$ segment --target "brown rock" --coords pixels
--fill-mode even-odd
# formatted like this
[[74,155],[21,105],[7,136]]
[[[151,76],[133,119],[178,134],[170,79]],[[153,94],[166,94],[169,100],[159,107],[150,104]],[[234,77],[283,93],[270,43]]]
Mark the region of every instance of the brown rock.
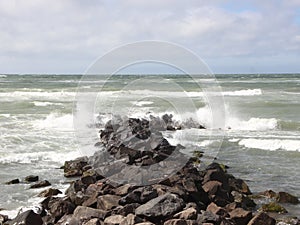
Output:
[[5,184],[9,185],[12,184],[16,184],[20,183],[20,180],[18,179],[15,179],[11,180],[5,183]]
[[87,222],[83,223],[83,225],[101,225],[101,221],[97,218],[94,218],[92,219]]
[[197,224],[196,221],[191,220],[175,219],[169,219],[171,220],[167,220],[166,223],[165,221],[163,225],[195,225]]
[[267,190],[264,192],[258,194],[266,197],[269,198],[275,198],[277,196],[276,192],[275,192],[271,190]]
[[244,225],[248,223],[252,218],[252,212],[244,210],[245,209],[239,208],[237,208],[235,209],[230,212],[229,213],[230,217],[236,224],[237,225]]
[[107,194],[108,195],[104,195],[97,198],[97,208],[103,210],[107,211],[110,210],[119,205],[119,201],[121,197],[119,196]]
[[124,220],[119,224],[122,225],[133,225],[137,223],[143,222],[143,220],[135,215],[133,214],[128,214]]
[[299,203],[299,201],[297,197],[285,192],[279,192],[277,196],[276,201],[280,203],[290,203],[295,204]]
[[271,217],[265,213],[262,212],[253,217],[247,225],[274,225],[276,224],[276,220]]
[[50,188],[46,190],[41,192],[42,193],[39,193],[38,197],[49,197],[57,195],[62,193],[60,190],[56,189],[55,189]]
[[195,220],[197,217],[197,213],[196,209],[191,207],[191,208],[186,209],[174,215],[174,218],[177,218],[187,220]]
[[52,200],[55,202],[50,201],[49,204],[51,216],[53,217],[55,221],[57,221],[62,217],[65,215],[72,214],[75,208],[75,206],[74,204],[70,202],[68,198],[62,198],[64,199]]
[[124,184],[126,185],[123,185],[115,189],[114,192],[116,195],[123,196],[127,195],[129,192],[129,191],[133,189],[133,186],[129,184]]
[[87,207],[81,206],[77,206],[73,213],[74,217],[82,221],[85,220],[89,220],[93,218],[95,218],[102,219],[102,220],[106,217],[107,213],[108,212],[99,209],[95,209]]
[[221,207],[217,206],[216,204],[212,202],[212,203],[209,204],[207,208],[207,211],[209,211],[217,215],[224,216],[228,216],[228,214],[226,210]]
[[39,180],[39,177],[38,176],[30,175],[24,178],[26,179],[23,179],[27,182],[35,182]]
[[209,181],[207,182],[202,186],[203,190],[209,194],[210,195],[215,195],[220,189],[222,185],[222,183],[218,181]]
[[107,217],[104,221],[104,225],[121,225],[121,224],[125,219],[126,221],[126,217],[119,215],[114,215]]
[[251,192],[247,184],[242,179],[230,178],[229,178],[228,182],[230,187],[232,191],[236,191],[241,193],[243,194],[250,195],[251,193]]

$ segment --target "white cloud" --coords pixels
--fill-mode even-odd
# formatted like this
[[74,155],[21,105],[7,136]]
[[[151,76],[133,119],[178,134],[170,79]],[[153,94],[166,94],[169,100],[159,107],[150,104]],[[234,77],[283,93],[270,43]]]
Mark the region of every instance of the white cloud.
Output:
[[[0,55],[3,60],[0,66],[4,71],[13,72],[29,72],[33,71],[50,72],[83,72],[87,64],[106,52],[115,47],[129,42],[152,39],[176,42],[189,48],[205,58],[236,57],[236,62],[232,61],[233,64],[239,64],[240,57],[265,57],[277,55],[286,55],[286,61],[300,52],[299,38],[300,32],[299,24],[295,23],[296,9],[300,6],[299,0],[283,1],[246,1],[253,6],[229,10],[224,4],[237,2],[238,1],[199,1],[193,0],[188,3],[181,1],[161,0],[143,1],[135,0],[115,1],[71,1],[29,0],[25,1],[17,0],[6,1],[0,0]],[[38,60],[39,65],[30,65],[33,60]],[[18,65],[13,65],[16,61]]]

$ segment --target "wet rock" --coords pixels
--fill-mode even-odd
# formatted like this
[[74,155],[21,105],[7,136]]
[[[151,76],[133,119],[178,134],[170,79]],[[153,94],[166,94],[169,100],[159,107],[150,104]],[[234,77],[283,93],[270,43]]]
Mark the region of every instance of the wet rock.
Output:
[[197,210],[195,208],[189,207],[191,208],[188,208],[174,215],[174,218],[177,218],[185,220],[196,220],[197,218]]
[[83,169],[86,165],[87,167],[88,158],[86,157],[81,157],[74,160],[68,161],[65,162],[64,167],[64,176],[67,177],[72,177],[81,176],[83,173]]
[[45,180],[43,181],[41,181],[37,183],[30,186],[31,189],[40,188],[50,186],[51,184],[49,181]]
[[138,207],[135,212],[137,216],[138,215],[148,217],[166,217],[174,214],[183,209],[184,205],[184,201],[176,195],[168,193],[161,196],[155,198],[146,203],[145,204]]
[[252,208],[254,208],[256,205],[256,203],[246,195],[236,191],[232,191],[231,193],[233,197],[235,202],[240,203],[241,207],[245,209]]
[[258,214],[251,219],[247,225],[274,225],[276,224],[276,220],[269,216],[268,214],[262,212]]
[[10,224],[34,225],[43,225],[43,221],[41,216],[38,214],[36,214],[33,210],[29,210],[20,214],[15,218],[11,221],[10,220]]
[[252,213],[251,211],[247,211],[241,208],[237,208],[235,209],[230,212],[229,211],[230,219],[233,220],[236,224],[237,225],[244,225],[248,223],[252,218]]
[[16,184],[20,183],[20,180],[18,179],[15,179],[11,180],[5,183],[5,184],[9,185],[12,184]]
[[62,193],[61,191],[57,189],[50,188],[46,190],[41,192],[41,193],[38,194],[38,197],[49,197],[57,195]]
[[126,220],[126,217],[119,215],[114,215],[107,217],[104,221],[104,225],[121,225],[122,222]]
[[277,195],[277,193],[271,190],[266,190],[266,191],[259,193],[259,195],[264,196],[268,198],[275,198]]
[[287,213],[287,211],[284,207],[279,204],[275,202],[273,202],[266,204],[262,205],[261,210],[265,212],[269,212],[282,213]]
[[121,197],[119,196],[107,194],[108,195],[104,195],[97,198],[97,208],[102,210],[106,210],[107,211],[112,209],[118,206],[119,205],[119,201]]
[[276,201],[280,203],[288,203],[297,204],[299,203],[299,199],[297,197],[285,192],[279,192],[276,198]]
[[39,180],[39,176],[30,175],[30,176],[25,177],[24,181],[25,180],[27,182],[37,182]]
[[106,217],[107,213],[107,211],[102,210],[98,209],[94,209],[89,207],[81,206],[77,206],[73,213],[74,217],[80,220],[81,221],[87,221],[93,218],[97,218],[102,220]]

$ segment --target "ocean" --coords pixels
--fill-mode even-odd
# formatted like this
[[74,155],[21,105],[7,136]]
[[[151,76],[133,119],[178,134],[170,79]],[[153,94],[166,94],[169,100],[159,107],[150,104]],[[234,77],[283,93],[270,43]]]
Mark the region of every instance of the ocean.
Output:
[[[189,129],[178,131],[166,132],[165,135],[171,144],[183,144],[186,148],[186,154],[191,154],[191,150],[201,150],[207,152],[216,152],[215,156],[219,162],[229,165],[229,172],[246,181],[253,193],[271,189],[275,191],[286,191],[300,198],[300,74],[228,74],[215,76],[224,96],[225,122],[225,128],[221,130],[211,127],[211,109],[204,95],[196,84],[201,83],[208,85],[213,81],[205,76],[193,76],[194,80],[184,75],[153,75],[148,83],[149,75],[116,75],[107,80],[102,78],[80,81],[81,75],[0,75],[0,206],[2,214],[15,215],[20,208],[33,205],[41,200],[36,196],[42,189],[29,189],[30,184],[24,183],[12,185],[3,184],[11,179],[20,178],[30,175],[38,175],[41,179],[48,179],[56,188],[65,189],[68,185],[69,180],[63,177],[63,172],[59,168],[63,165],[64,161],[76,158],[86,153],[91,154],[97,149],[93,146],[97,141],[97,132],[113,114],[121,114],[131,116],[162,115],[166,113],[172,113],[175,120],[197,119],[208,129]],[[97,102],[93,109],[85,109],[93,112],[95,119],[93,123],[86,125],[91,132],[88,149],[83,149],[74,128],[73,113],[83,109],[78,109],[75,101],[79,82],[82,90],[98,93]],[[192,113],[179,109],[186,101],[191,101],[196,110]],[[300,206],[287,205],[287,209],[294,215],[299,215]],[[174,102],[180,102],[176,106]],[[222,132],[222,140],[219,138]]]

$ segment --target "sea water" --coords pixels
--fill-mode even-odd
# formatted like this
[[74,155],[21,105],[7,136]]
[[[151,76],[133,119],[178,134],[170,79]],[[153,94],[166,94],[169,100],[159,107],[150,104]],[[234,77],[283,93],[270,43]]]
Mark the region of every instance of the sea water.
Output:
[[[165,133],[165,137],[173,144],[181,144],[186,146],[187,155],[192,150],[215,151],[217,147],[217,159],[230,167],[229,172],[240,178],[245,179],[254,193],[268,189],[276,191],[286,191],[299,197],[300,191],[300,74],[245,74],[241,75],[228,74],[215,76],[224,96],[225,125],[222,129],[223,135],[221,148],[220,141],[210,137],[218,129],[211,127],[211,107],[205,99],[205,94],[198,85],[202,83],[206,85],[215,81],[203,76],[194,76],[192,80],[189,76],[179,75],[156,75],[151,77],[151,82],[144,82],[151,76],[144,75],[122,75],[114,76],[108,79],[99,77],[90,81],[81,81],[81,75],[0,75],[0,208],[4,209],[1,213],[14,216],[21,207],[34,205],[41,200],[36,196],[42,189],[35,190],[29,189],[30,184],[23,183],[14,185],[4,185],[6,181],[17,178],[21,179],[28,175],[37,175],[42,179],[48,179],[56,188],[65,189],[68,185],[69,180],[63,177],[63,171],[59,169],[66,160],[70,160],[85,154],[78,142],[74,128],[74,120],[73,113],[77,111],[76,100],[79,84],[87,93],[97,92],[99,96],[94,108],[88,109],[93,111],[97,125],[87,124],[94,136],[93,142],[97,143],[98,139],[94,133],[114,114],[126,114],[130,116],[162,115],[166,113],[173,113],[174,119],[183,120],[191,118],[197,119],[207,128],[206,130],[192,129]],[[177,108],[172,105],[172,101],[184,102],[191,99],[196,109],[184,115],[178,112]],[[300,211],[299,206],[287,206],[289,210],[295,214]],[[176,83],[182,90],[169,88],[168,83]],[[133,88],[129,85],[142,78],[144,80]]]

